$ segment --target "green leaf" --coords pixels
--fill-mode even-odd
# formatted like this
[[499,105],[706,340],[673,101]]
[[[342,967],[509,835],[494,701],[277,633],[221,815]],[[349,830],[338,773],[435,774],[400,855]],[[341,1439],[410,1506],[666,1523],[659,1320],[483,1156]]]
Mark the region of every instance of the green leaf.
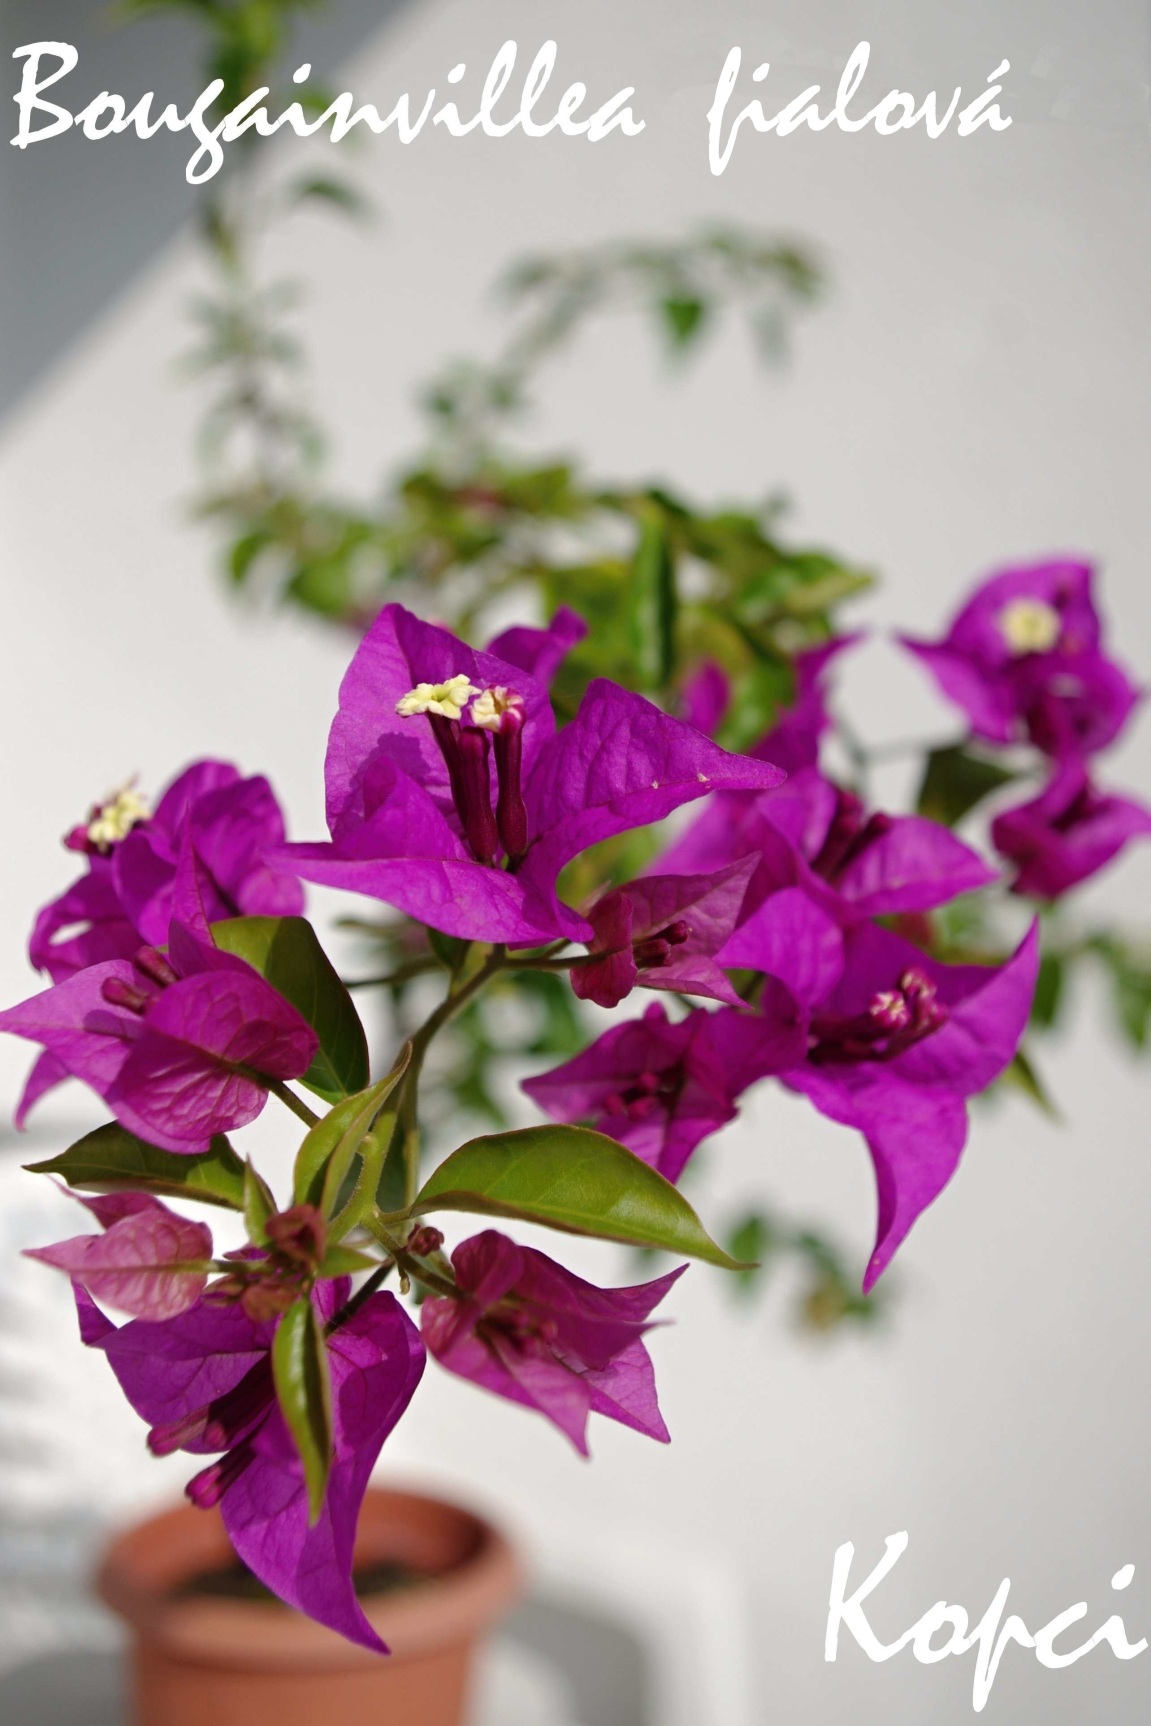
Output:
[[[390,1072],[376,1084],[337,1104],[306,1136],[297,1155],[294,1176],[294,1202],[316,1205],[328,1219],[332,1219],[355,1157],[360,1154],[363,1166],[357,1186],[374,1195],[391,1136],[390,1123],[394,1118],[394,1109],[380,1118],[386,1104],[407,1069],[411,1053],[411,1043],[405,1043]],[[347,1208],[334,1223],[335,1232],[346,1232],[358,1219],[358,1214],[348,1218]]]
[[794,689],[794,679],[790,666],[781,660],[762,658],[753,661],[733,682],[731,700],[719,733],[719,740],[724,747],[739,751],[764,734],[775,722],[781,709],[791,701]]
[[1032,1024],[1044,1029],[1052,1027],[1057,1021],[1064,994],[1067,969],[1067,963],[1063,956],[1057,953],[1046,953],[1041,956],[1031,1014]]
[[1017,773],[971,751],[962,745],[934,750],[929,754],[917,801],[918,813],[948,826],[953,826],[993,791],[1019,777]]
[[1104,964],[1112,981],[1114,1006],[1122,1034],[1135,1050],[1145,1050],[1151,1034],[1151,967],[1145,954],[1131,949],[1124,940],[1109,932],[1101,932],[1089,938],[1088,947]]
[[551,1125],[475,1138],[449,1155],[422,1187],[411,1214],[423,1214],[445,1209],[516,1218],[567,1232],[684,1254],[730,1269],[743,1268],[709,1237],[689,1203],[673,1185],[614,1140],[587,1128]]
[[780,1244],[772,1224],[768,1218],[758,1213],[749,1213],[733,1229],[729,1235],[728,1244],[731,1255],[741,1266],[735,1277],[741,1292],[748,1292],[757,1285],[765,1268],[766,1261],[775,1254]]
[[1137,1050],[1144,1050],[1148,1045],[1151,1022],[1151,972],[1129,965],[1116,975],[1116,1007],[1121,1028],[1131,1046]]
[[659,691],[671,681],[675,667],[675,637],[678,608],[675,561],[663,513],[650,506],[641,523],[640,535],[632,566],[630,617],[634,659],[645,687]]
[[310,1297],[304,1296],[286,1310],[277,1328],[272,1347],[272,1368],[277,1399],[303,1464],[309,1500],[309,1522],[314,1525],[322,1511],[332,1459],[331,1387],[322,1323]]
[[301,1083],[332,1104],[364,1089],[369,1079],[368,1049],[364,1031],[351,997],[320,944],[311,924],[301,917],[245,917],[214,923],[211,930],[216,946],[247,961],[300,1012],[316,1032],[321,1046]]
[[113,1121],[85,1135],[57,1157],[27,1166],[31,1171],[57,1175],[73,1187],[99,1191],[112,1191],[126,1187],[157,1194],[181,1197],[238,1210],[245,1208],[245,1164],[222,1134],[215,1136],[206,1152],[194,1155],[168,1152],[144,1142]]
[[339,208],[351,216],[362,219],[371,213],[371,204],[358,188],[347,181],[322,175],[308,177],[297,182],[288,188],[285,201],[295,204],[311,200],[319,200]]
[[265,527],[258,527],[238,538],[232,545],[227,556],[228,573],[235,586],[242,586],[248,578],[256,562],[268,546],[273,543],[274,535]]
[[299,563],[285,587],[285,596],[305,609],[326,617],[339,618],[347,615],[353,599],[353,581],[347,557],[332,555],[309,558]]
[[1057,1106],[1051,1098],[1042,1079],[1028,1053],[1020,1046],[1011,1062],[1001,1075],[1001,1081],[1023,1092],[1051,1119],[1058,1122],[1063,1118]]
[[267,1185],[249,1160],[244,1166],[244,1218],[249,1240],[254,1244],[264,1245],[267,1241],[266,1225],[269,1219],[276,1211],[275,1199]]
[[428,927],[426,932],[430,946],[436,958],[454,975],[462,963],[470,943],[464,939],[447,935]]
[[698,297],[685,294],[675,294],[664,297],[659,303],[659,310],[674,348],[683,349],[689,346],[694,338],[701,332],[708,310],[706,303]]

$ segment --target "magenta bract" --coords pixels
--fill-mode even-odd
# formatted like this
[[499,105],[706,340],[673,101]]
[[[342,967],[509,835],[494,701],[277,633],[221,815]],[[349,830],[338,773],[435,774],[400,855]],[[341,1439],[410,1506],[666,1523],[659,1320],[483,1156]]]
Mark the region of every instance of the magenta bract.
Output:
[[601,679],[591,683],[575,719],[558,734],[545,689],[523,667],[474,649],[394,604],[384,608],[358,649],[341,688],[340,705],[330,736],[326,767],[329,844],[286,847],[285,857],[304,878],[376,896],[443,932],[476,940],[531,946],[556,938],[589,939],[588,922],[557,899],[555,885],[561,869],[579,852],[607,837],[653,821],[717,788],[765,789],[779,784],[783,775],[766,763],[731,755],[646,701]]
[[687,680],[681,692],[680,711],[686,721],[709,737],[714,737],[729,708],[731,696],[730,682],[723,668],[716,661],[708,660],[698,667]]
[[464,1297],[426,1299],[421,1312],[422,1332],[429,1352],[447,1369],[550,1419],[584,1456],[588,1454],[586,1427],[590,1413],[601,1414],[665,1443],[669,1436],[659,1411],[651,1362],[642,1341],[651,1313],[687,1266],[682,1266],[647,1284],[604,1290],[582,1280],[545,1255],[490,1229],[462,1243],[451,1256],[455,1277]]
[[974,734],[1003,745],[1027,737],[1053,757],[1085,756],[1102,749],[1118,736],[1141,695],[1119,665],[1103,652],[1100,621],[1093,597],[1093,568],[1070,558],[1000,572],[980,585],[939,642],[903,638],[904,644],[928,667],[943,693],[966,713]]
[[879,1202],[877,1238],[863,1286],[870,1289],[917,1218],[953,1175],[967,1135],[966,1098],[984,1090],[1013,1059],[1026,1028],[1038,969],[1038,928],[1033,927],[1013,956],[1002,966],[945,966],[878,924],[865,923],[846,930],[797,888],[770,897],[729,944],[724,957],[780,978],[807,1011],[807,1048],[803,1063],[781,1075],[784,1084],[808,1096],[822,1113],[865,1134],[875,1168]]
[[756,865],[750,856],[708,876],[647,876],[607,893],[586,911],[596,934],[589,952],[603,956],[573,967],[570,976],[575,994],[607,1008],[617,1005],[636,985],[707,997],[736,1006],[743,1004],[714,957],[729,937],[739,917],[749,879]]
[[196,891],[208,922],[241,915],[292,915],[303,909],[303,894],[298,880],[270,861],[271,852],[284,844],[284,819],[268,781],[262,777],[243,778],[229,763],[205,760],[188,767],[164,792],[151,816],[111,823],[100,809],[68,839],[71,847],[86,852],[88,872],[39,913],[30,942],[29,959],[57,982],[85,967],[112,958],[130,958],[142,943],[163,944],[172,914],[191,922],[177,882],[182,851],[187,851],[194,870]]
[[95,1198],[71,1193],[101,1222],[103,1233],[80,1236],[39,1248],[26,1249],[25,1255],[65,1271],[97,1300],[134,1316],[155,1320],[170,1319],[195,1304],[205,1288],[212,1251],[212,1235],[207,1226],[178,1215],[149,1194],[128,1191]]
[[27,1001],[0,1013],[0,1029],[42,1044],[59,1068],[91,1085],[128,1130],[165,1150],[194,1153],[206,1149],[213,1136],[247,1124],[259,1114],[267,1097],[266,1081],[296,1078],[308,1070],[318,1045],[315,1033],[298,1012],[244,961],[222,952],[174,922],[167,957],[152,948],[141,948],[131,961],[116,959],[88,967]]
[[560,1066],[524,1082],[523,1089],[549,1117],[567,1123],[588,1121],[675,1182],[698,1143],[736,1117],[735,1099],[757,1079],[787,1070],[803,1059],[807,1033],[802,1012],[787,989],[769,979],[758,1015],[725,1007],[714,1013],[699,1009],[672,1023],[660,1003],[649,1006],[641,1019],[611,1028],[585,1051]]
[[741,921],[776,891],[798,884],[845,927],[868,917],[929,910],[997,880],[996,872],[949,829],[926,818],[868,813],[859,798],[823,777],[815,767],[798,768],[780,789],[755,796],[724,794],[715,798],[676,844],[658,860],[660,869],[689,873],[750,856],[757,860],[742,907]]
[[548,686],[568,652],[587,635],[586,622],[568,607],[561,605],[546,628],[521,625],[513,626],[496,636],[488,645],[487,653],[529,674],[544,687]]
[[999,814],[992,826],[992,837],[998,851],[1017,867],[1013,891],[1036,898],[1053,900],[1098,873],[1133,840],[1151,835],[1151,811],[1135,800],[1101,791],[1092,783],[1084,766],[1073,759],[1058,765],[1037,798]]
[[780,715],[771,729],[749,753],[774,762],[790,775],[819,765],[820,741],[833,723],[827,707],[826,672],[838,655],[852,647],[862,638],[858,632],[831,639],[817,647],[800,651],[793,660],[794,700]]
[[199,1506],[217,1505],[240,1560],[281,1600],[376,1653],[388,1652],[359,1607],[352,1581],[353,1544],[359,1511],[370,1474],[384,1441],[408,1406],[423,1371],[425,1356],[418,1332],[392,1293],[374,1293],[341,1325],[336,1318],[351,1292],[347,1278],[318,1284],[314,1297],[322,1319],[338,1321],[326,1339],[332,1392],[334,1458],[323,1511],[311,1527],[303,1466],[275,1399],[270,1359],[275,1322],[256,1323],[238,1306],[202,1301],[178,1317],[157,1324],[137,1319],[117,1329],[77,1286],[82,1340],[104,1351],[132,1407],[150,1425],[149,1446],[158,1455],[181,1449],[196,1454],[224,1453],[191,1481],[187,1493]]

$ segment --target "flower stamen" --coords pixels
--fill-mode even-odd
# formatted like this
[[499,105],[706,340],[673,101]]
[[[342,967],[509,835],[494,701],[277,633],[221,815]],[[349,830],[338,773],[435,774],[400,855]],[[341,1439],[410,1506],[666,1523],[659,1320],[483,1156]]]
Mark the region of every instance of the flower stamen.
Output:
[[135,790],[132,782],[128,782],[100,803],[92,805],[87,821],[80,824],[67,835],[64,842],[68,849],[106,855],[138,825],[151,819],[151,809],[143,797]]
[[471,682],[467,675],[462,673],[436,684],[421,682],[397,701],[394,711],[401,716],[434,715],[458,722],[469,699],[481,693]]
[[1054,607],[1034,597],[1020,596],[1008,603],[998,614],[995,621],[1003,639],[1014,655],[1048,652],[1058,644],[1062,630],[1062,617]]
[[524,855],[528,846],[528,820],[522,792],[522,735],[526,714],[524,699],[518,692],[506,686],[495,686],[482,691],[472,703],[468,716],[471,725],[481,731],[492,735],[497,775],[496,822],[500,841],[509,859],[513,863]]
[[877,991],[871,998],[865,1011],[855,1015],[819,1014],[812,1020],[809,1059],[816,1065],[890,1061],[947,1024],[949,1011],[938,999],[936,986],[927,974],[915,966],[901,974],[897,988]]

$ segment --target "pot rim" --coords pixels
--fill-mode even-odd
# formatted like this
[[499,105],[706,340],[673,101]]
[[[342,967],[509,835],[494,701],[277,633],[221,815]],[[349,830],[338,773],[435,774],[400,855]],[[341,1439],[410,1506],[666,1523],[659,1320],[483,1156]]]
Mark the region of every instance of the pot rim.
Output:
[[[382,1657],[280,1603],[175,1594],[179,1581],[231,1550],[219,1513],[183,1504],[151,1516],[119,1532],[106,1547],[96,1575],[96,1593],[145,1643],[165,1655],[189,1663],[237,1668],[316,1669],[374,1665]],[[446,1522],[475,1541],[474,1549],[452,1569],[408,1589],[362,1601],[366,1617],[391,1649],[391,1660],[405,1661],[473,1640],[505,1614],[522,1588],[523,1572],[519,1556],[503,1533],[475,1510],[437,1495],[395,1488],[369,1487],[361,1514],[361,1528],[394,1512]],[[174,1541],[192,1563],[157,1565],[154,1558]]]

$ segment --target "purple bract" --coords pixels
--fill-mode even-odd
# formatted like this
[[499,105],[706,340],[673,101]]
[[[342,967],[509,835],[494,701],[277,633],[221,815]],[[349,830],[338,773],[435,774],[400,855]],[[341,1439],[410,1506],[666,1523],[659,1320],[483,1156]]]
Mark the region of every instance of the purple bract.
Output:
[[303,893],[299,881],[270,861],[270,854],[284,843],[284,818],[266,778],[245,778],[229,763],[205,760],[191,765],[164,791],[153,813],[132,789],[124,789],[91,811],[87,822],[74,829],[65,843],[87,857],[87,873],[39,912],[29,946],[30,961],[57,982],[83,968],[111,958],[129,958],[143,944],[162,945],[172,916],[191,923],[187,898],[192,892],[209,922],[242,915],[292,915],[303,910]]
[[879,1205],[877,1239],[865,1278],[865,1290],[873,1285],[920,1213],[938,1195],[955,1170],[968,1132],[965,1099],[985,1089],[1012,1061],[1026,1028],[1038,969],[1038,928],[1033,927],[1013,956],[1001,966],[943,965],[884,927],[869,922],[845,930],[800,889],[787,889],[768,899],[730,941],[722,957],[729,963],[752,966],[782,981],[807,1011],[807,1051],[802,1063],[780,1075],[783,1083],[807,1096],[823,1114],[864,1133],[875,1166]]
[[975,735],[1005,745],[1026,737],[1053,757],[1086,756],[1103,748],[1118,736],[1141,695],[1119,665],[1103,652],[1100,621],[1093,597],[1093,568],[1076,560],[1060,560],[1004,571],[984,581],[954,619],[945,637],[935,642],[904,638],[904,643],[929,668],[944,694],[964,710]]
[[490,1229],[460,1244],[451,1259],[462,1297],[426,1299],[420,1316],[426,1348],[444,1367],[506,1398],[544,1414],[587,1456],[586,1426],[590,1413],[599,1413],[665,1443],[669,1436],[659,1411],[651,1362],[642,1340],[651,1313],[687,1266],[682,1266],[647,1284],[604,1290],[581,1279],[545,1255]]
[[605,894],[586,911],[596,935],[589,948],[594,961],[573,966],[570,975],[575,994],[607,1008],[617,1005],[636,985],[715,999],[738,1007],[743,1004],[714,957],[731,934],[738,919],[755,862],[750,856],[708,876],[647,876]]
[[341,1324],[338,1316],[351,1294],[348,1278],[317,1284],[314,1303],[330,1327],[326,1342],[331,1383],[334,1458],[324,1505],[317,1521],[310,1526],[303,1465],[275,1399],[270,1354],[276,1323],[253,1321],[240,1306],[214,1303],[210,1296],[177,1317],[158,1323],[137,1319],[117,1329],[78,1285],[76,1292],[83,1341],[104,1351],[129,1402],[150,1426],[149,1448],[158,1455],[181,1449],[199,1455],[223,1454],[190,1481],[187,1495],[201,1508],[217,1505],[240,1560],[279,1598],[373,1652],[388,1652],[358,1606],[352,1580],[353,1545],[360,1505],[381,1446],[408,1406],[423,1372],[425,1353],[417,1330],[391,1292],[374,1293]]
[[1057,766],[1037,798],[1001,813],[992,824],[992,837],[998,851],[1017,867],[1012,890],[1036,898],[1052,900],[1101,871],[1131,840],[1151,835],[1151,811],[1135,800],[1098,790],[1082,764],[1071,759]]
[[546,691],[530,672],[492,654],[475,650],[394,604],[383,609],[357,651],[342,685],[326,761],[329,844],[287,846],[284,859],[306,879],[370,894],[447,933],[476,940],[533,946],[560,936],[585,941],[592,933],[587,921],[557,899],[555,882],[566,862],[602,839],[657,820],[715,789],[768,789],[783,778],[770,764],[730,754],[650,703],[602,679],[592,682],[574,720],[558,734]]
[[[152,947],[139,948],[132,960],[116,959],[92,965],[0,1015],[0,1029],[41,1044],[50,1060],[50,1082],[64,1073],[84,1080],[103,1098],[121,1123],[140,1138],[169,1151],[195,1153],[206,1149],[213,1135],[245,1125],[258,1115],[266,1101],[267,1081],[293,1079],[307,1071],[319,1045],[315,1033],[298,1012],[247,963],[212,946],[179,923],[172,923],[167,956]],[[42,1093],[39,1062],[30,1082],[31,1099]],[[18,1118],[25,1116],[31,1101],[27,1092]]]
[[715,868],[749,856],[757,860],[740,915],[743,920],[772,893],[797,884],[845,926],[868,917],[929,910],[997,880],[996,872],[947,828],[924,817],[869,813],[856,795],[835,785],[813,767],[800,767],[779,790],[752,796],[725,793],[714,798],[678,842],[657,861],[660,869],[680,873]]
[[706,1137],[736,1117],[735,1099],[757,1079],[789,1069],[802,1059],[806,1045],[802,1013],[786,989],[768,981],[759,1015],[724,1007],[713,1014],[699,1008],[677,1022],[670,1022],[662,1005],[653,1002],[641,1019],[614,1027],[572,1060],[525,1082],[522,1088],[551,1118],[568,1123],[588,1120],[674,1182],[695,1148]]
[[40,1248],[25,1249],[25,1255],[65,1271],[94,1298],[137,1317],[158,1320],[171,1318],[196,1304],[206,1285],[213,1238],[207,1226],[178,1215],[147,1193],[126,1191],[95,1197],[71,1194],[99,1220],[103,1232],[75,1237]]

